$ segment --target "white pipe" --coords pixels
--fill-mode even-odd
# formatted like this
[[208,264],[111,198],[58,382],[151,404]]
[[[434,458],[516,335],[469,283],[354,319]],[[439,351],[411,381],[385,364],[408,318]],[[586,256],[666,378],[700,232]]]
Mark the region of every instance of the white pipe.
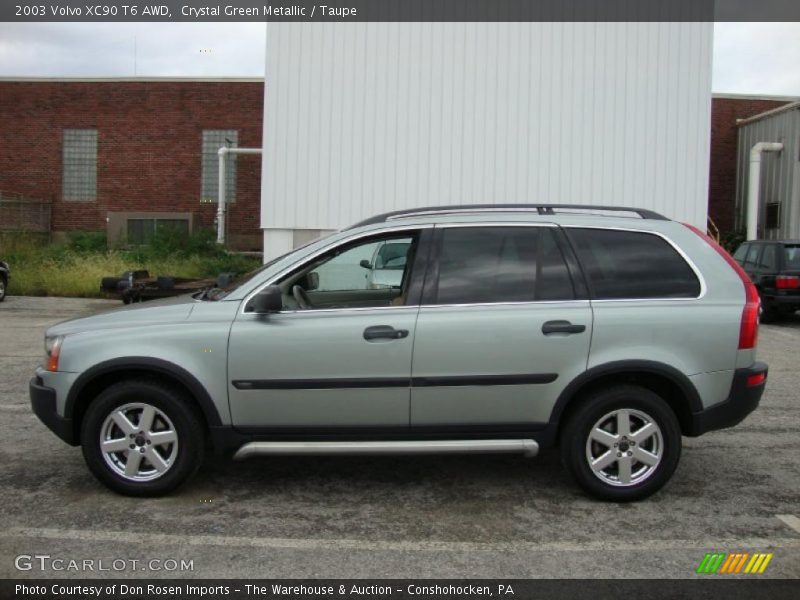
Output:
[[225,243],[225,236],[226,226],[225,222],[226,216],[226,197],[225,176],[226,158],[227,154],[244,154],[248,155],[261,154],[263,149],[257,148],[253,148],[221,147],[218,151],[218,197],[217,220],[217,243],[221,245]]
[[779,152],[783,150],[783,144],[774,142],[759,142],[754,145],[750,151],[749,173],[748,173],[747,216],[747,233],[746,240],[757,240],[757,230],[759,211],[760,177],[761,173],[761,158],[763,152]]

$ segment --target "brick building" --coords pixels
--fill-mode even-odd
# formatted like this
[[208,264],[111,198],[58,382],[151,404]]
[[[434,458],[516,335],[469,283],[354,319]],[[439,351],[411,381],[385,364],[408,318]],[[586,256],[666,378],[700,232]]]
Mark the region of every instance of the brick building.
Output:
[[[137,79],[50,80],[46,79],[0,79],[0,194],[18,194],[52,203],[51,229],[56,235],[72,230],[106,230],[111,240],[142,240],[162,223],[189,228],[214,227],[217,196],[217,150],[222,144],[261,148],[264,82],[257,79]],[[709,214],[723,233],[733,229],[736,170],[736,120],[750,117],[793,100],[789,98],[716,95],[712,102]],[[228,237],[231,246],[240,249],[260,249],[263,241],[260,226],[260,185],[261,163],[258,156],[237,156],[229,163],[227,196],[229,200]]]
[[737,151],[738,130],[736,125],[737,120],[748,118],[798,99],[790,97],[752,96],[717,94],[712,100],[710,172],[709,185],[709,215],[721,232],[732,232],[734,228],[736,189]]
[[[26,80],[0,79],[0,192],[45,200],[52,203],[51,231],[57,233],[75,230],[108,230],[110,238],[129,237],[136,242],[163,223],[185,228],[214,227],[217,197],[217,149],[222,145],[261,148],[263,109],[263,81],[235,79],[194,80],[168,79]],[[261,249],[262,238],[259,219],[261,162],[259,156],[238,156],[229,160],[228,183],[228,235],[232,246],[243,249]]]

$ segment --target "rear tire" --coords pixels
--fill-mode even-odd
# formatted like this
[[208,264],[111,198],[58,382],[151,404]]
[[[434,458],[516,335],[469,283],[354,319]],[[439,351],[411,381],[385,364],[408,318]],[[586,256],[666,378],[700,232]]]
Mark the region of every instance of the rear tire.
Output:
[[618,385],[590,394],[564,424],[560,440],[562,461],[580,486],[598,499],[620,502],[634,501],[646,498],[660,489],[668,482],[677,467],[681,451],[681,433],[679,424],[673,411],[661,397],[644,387],[633,385]]
[[201,465],[204,452],[205,431],[198,411],[180,391],[158,381],[139,379],[119,382],[106,389],[89,405],[81,426],[81,445],[87,466],[100,481],[115,492],[132,496],[159,496],[172,491],[191,477]]
[[6,296],[7,285],[7,281],[5,277],[2,275],[0,275],[0,302],[4,301]]

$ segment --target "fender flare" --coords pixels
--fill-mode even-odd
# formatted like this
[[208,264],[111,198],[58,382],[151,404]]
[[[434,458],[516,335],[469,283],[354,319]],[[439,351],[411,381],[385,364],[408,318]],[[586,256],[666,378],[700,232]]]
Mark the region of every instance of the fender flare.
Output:
[[135,356],[116,358],[96,364],[81,374],[70,388],[65,404],[65,418],[73,418],[74,409],[82,392],[90,382],[101,376],[107,375],[116,371],[136,370],[147,371],[167,376],[176,380],[186,387],[197,402],[209,426],[213,427],[223,425],[217,408],[205,387],[188,371],[170,362],[156,358]]
[[558,422],[567,406],[581,388],[603,377],[616,374],[632,374],[641,373],[660,376],[668,380],[679,388],[689,403],[689,411],[694,414],[703,410],[703,405],[698,392],[686,374],[669,365],[655,361],[643,360],[621,360],[598,365],[587,370],[575,378],[566,386],[557,399],[553,409],[550,421],[554,424]]

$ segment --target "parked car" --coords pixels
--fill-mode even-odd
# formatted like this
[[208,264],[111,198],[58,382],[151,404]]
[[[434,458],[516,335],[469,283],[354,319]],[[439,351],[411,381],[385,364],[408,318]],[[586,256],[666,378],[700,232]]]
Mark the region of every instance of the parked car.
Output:
[[[55,325],[45,333],[46,359],[29,384],[32,407],[41,420],[67,443],[81,446],[89,469],[113,491],[139,496],[164,494],[188,479],[199,468],[206,446],[237,459],[260,455],[514,452],[529,456],[558,445],[564,465],[584,489],[598,498],[624,502],[643,498],[663,487],[678,466],[682,438],[737,424],[757,407],[767,379],[767,365],[755,361],[759,300],[755,286],[731,257],[702,232],[645,210],[575,206],[493,205],[427,208],[380,215],[272,261],[238,283],[209,295],[166,299]],[[358,263],[388,244],[408,244],[401,286],[371,287]]]
[[7,292],[10,275],[10,268],[7,262],[0,261],[0,303],[4,300]]
[[760,295],[762,306],[762,321],[769,322],[792,314],[800,309],[800,240],[764,240],[746,242],[740,245],[734,253],[734,257],[753,281]]
[[368,269],[368,287],[372,289],[387,288],[400,288],[402,284],[402,277],[405,269],[409,251],[412,246],[410,241],[388,241],[379,243],[373,252],[372,261],[362,260],[359,266]]

